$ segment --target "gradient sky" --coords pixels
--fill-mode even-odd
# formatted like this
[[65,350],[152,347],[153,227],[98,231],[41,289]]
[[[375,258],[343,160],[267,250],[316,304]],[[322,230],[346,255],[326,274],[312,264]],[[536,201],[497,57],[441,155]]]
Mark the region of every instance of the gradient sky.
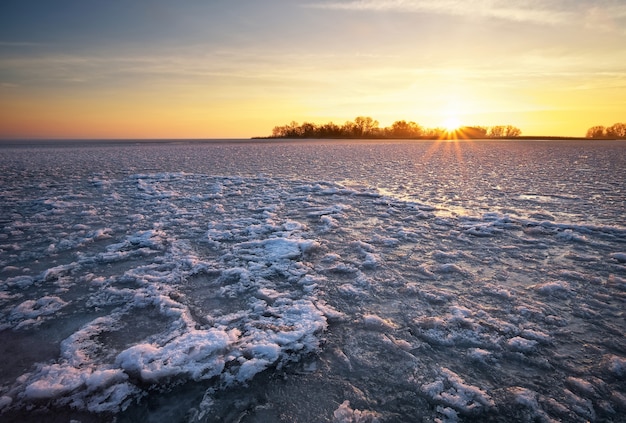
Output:
[[0,7],[0,138],[236,138],[270,134],[273,127],[292,121],[341,124],[359,115],[372,116],[384,127],[399,119],[413,120],[426,127],[438,127],[453,117],[467,125],[515,124],[526,135],[584,136],[588,127],[626,121],[626,0],[283,0],[142,0],[2,0]]

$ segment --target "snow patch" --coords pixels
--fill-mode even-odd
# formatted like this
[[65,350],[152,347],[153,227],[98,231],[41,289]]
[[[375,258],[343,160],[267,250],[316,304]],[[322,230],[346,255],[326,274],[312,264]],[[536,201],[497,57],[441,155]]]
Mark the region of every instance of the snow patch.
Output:
[[459,375],[446,368],[440,368],[440,378],[430,384],[426,384],[421,387],[421,391],[428,397],[436,402],[441,403],[454,409],[459,412],[468,414],[473,413],[479,413],[494,407],[495,403],[487,393],[478,387],[467,384]]
[[31,326],[35,326],[43,323],[45,317],[50,317],[69,304],[60,298],[55,296],[45,296],[35,300],[26,300],[14,308],[9,315],[9,320],[15,324],[14,328],[16,330]]
[[195,330],[186,333],[163,345],[146,343],[136,345],[120,353],[115,361],[118,366],[128,373],[148,382],[154,382],[174,376],[187,375],[194,380],[209,379],[221,373],[224,363],[222,353],[232,344],[236,341],[240,334],[238,330],[225,331],[214,329],[201,331]]
[[380,421],[380,414],[372,411],[352,409],[348,400],[345,400],[333,413],[333,422],[338,423],[376,423]]

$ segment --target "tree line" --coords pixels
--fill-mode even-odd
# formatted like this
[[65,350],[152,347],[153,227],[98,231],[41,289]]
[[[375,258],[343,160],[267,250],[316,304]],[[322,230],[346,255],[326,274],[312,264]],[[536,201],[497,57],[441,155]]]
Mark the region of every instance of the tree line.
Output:
[[626,139],[626,123],[616,123],[609,127],[600,126],[600,125],[589,128],[586,134],[586,138],[592,138],[599,139],[603,138],[618,139]]
[[511,125],[505,125],[488,127],[480,126],[463,126],[453,130],[449,130],[441,128],[426,128],[412,121],[398,120],[388,127],[380,127],[378,121],[369,117],[359,116],[352,121],[348,121],[341,125],[330,122],[318,125],[310,122],[299,124],[294,121],[286,125],[273,127],[272,135],[267,138],[370,138],[409,139],[469,139],[492,138],[512,138],[521,136],[521,130]]

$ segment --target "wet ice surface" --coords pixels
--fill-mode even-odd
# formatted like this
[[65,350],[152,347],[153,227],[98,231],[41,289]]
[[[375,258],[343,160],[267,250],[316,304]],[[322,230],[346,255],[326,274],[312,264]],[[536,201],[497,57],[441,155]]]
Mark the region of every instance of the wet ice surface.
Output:
[[129,422],[133,421],[348,422],[393,421],[623,421],[626,410],[626,207],[626,145],[612,142],[332,142],[287,143],[82,145],[0,148],[0,309],[0,417],[7,421],[73,420]]

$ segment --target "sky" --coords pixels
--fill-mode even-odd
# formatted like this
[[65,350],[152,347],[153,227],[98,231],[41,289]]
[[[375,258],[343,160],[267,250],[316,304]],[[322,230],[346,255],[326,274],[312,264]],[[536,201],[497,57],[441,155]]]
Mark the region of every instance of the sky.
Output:
[[387,127],[397,120],[414,121],[427,128],[441,127],[452,121],[465,125],[515,125],[526,135],[584,136],[590,126],[626,122],[626,0],[213,0],[1,0],[0,5],[0,138],[241,138],[270,135],[273,127],[291,122],[340,123],[368,115]]

